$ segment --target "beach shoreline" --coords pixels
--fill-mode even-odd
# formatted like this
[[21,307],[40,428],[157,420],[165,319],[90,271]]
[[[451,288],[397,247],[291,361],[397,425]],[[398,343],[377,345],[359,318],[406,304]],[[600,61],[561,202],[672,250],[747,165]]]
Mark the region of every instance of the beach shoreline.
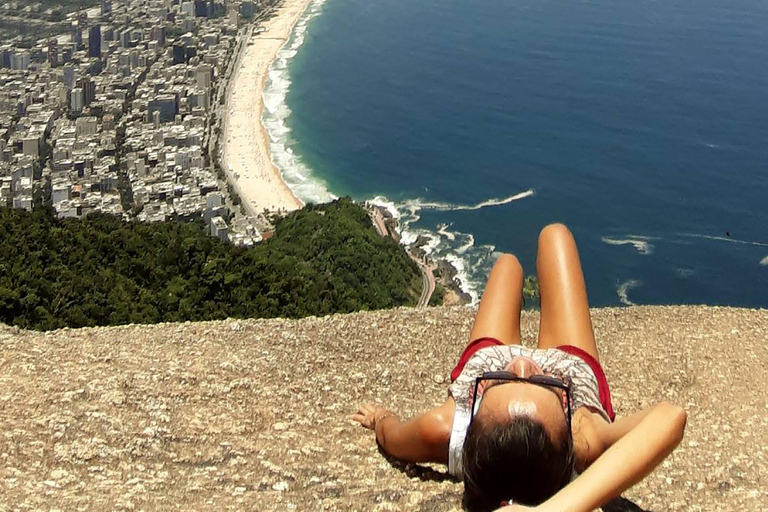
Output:
[[254,217],[265,210],[272,212],[297,210],[304,205],[287,185],[280,170],[274,165],[269,148],[269,136],[263,122],[264,102],[263,95],[270,69],[279,52],[291,37],[295,26],[309,6],[311,0],[284,0],[270,19],[263,23],[264,31],[256,32],[253,26],[248,29],[230,81],[225,109],[223,113],[222,148],[221,161],[228,180],[239,196],[248,215]]

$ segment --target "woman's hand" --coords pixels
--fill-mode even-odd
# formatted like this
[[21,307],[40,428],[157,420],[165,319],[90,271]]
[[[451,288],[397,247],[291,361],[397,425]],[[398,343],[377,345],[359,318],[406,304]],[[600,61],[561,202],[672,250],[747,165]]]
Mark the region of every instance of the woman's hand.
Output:
[[382,419],[389,416],[394,416],[394,414],[385,409],[377,407],[372,404],[365,404],[360,406],[357,412],[349,416],[347,418],[357,421],[364,427],[373,430],[375,430],[376,423]]

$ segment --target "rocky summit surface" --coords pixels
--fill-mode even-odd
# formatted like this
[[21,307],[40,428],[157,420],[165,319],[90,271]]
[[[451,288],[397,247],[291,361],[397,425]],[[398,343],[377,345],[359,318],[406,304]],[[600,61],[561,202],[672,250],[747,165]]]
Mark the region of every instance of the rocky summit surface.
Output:
[[[361,402],[374,401],[407,417],[444,401],[449,373],[465,343],[474,312],[471,308],[403,309],[298,320],[248,320],[68,330],[41,333],[0,326],[0,510],[348,510],[459,511],[462,486],[446,476],[444,467],[392,464],[378,452],[372,433],[344,418]],[[619,417],[663,399],[682,405],[688,412],[687,435],[677,450],[650,476],[604,510],[651,511],[768,511],[768,311],[701,307],[634,307],[594,310],[593,318],[602,359],[613,393],[614,405]],[[527,344],[536,342],[537,312],[525,312],[522,331]]]

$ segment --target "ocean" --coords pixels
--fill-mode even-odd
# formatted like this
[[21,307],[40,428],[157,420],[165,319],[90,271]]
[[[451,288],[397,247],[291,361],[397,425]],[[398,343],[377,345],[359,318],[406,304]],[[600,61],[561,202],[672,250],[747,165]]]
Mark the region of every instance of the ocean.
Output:
[[274,160],[301,200],[317,202],[344,195],[385,205],[398,215],[407,241],[427,234],[431,256],[453,261],[465,289],[478,298],[495,257],[502,252],[516,253],[527,273],[534,273],[538,230],[550,222],[563,222],[571,228],[579,246],[591,305],[698,304],[768,307],[768,16],[768,3],[760,0],[596,0],[586,1],[548,0],[379,0],[315,0],[271,69],[265,96],[265,117]]

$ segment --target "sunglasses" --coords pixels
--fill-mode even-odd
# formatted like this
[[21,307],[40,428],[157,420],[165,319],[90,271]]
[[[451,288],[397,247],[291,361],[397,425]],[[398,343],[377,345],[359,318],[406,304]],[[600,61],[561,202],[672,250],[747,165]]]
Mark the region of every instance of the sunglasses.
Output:
[[[499,383],[516,382],[522,382],[544,387],[553,391],[561,398],[560,402],[567,420],[569,436],[571,433],[571,408],[570,385],[562,380],[548,375],[534,375],[530,377],[519,377],[507,371],[494,371],[482,373],[482,376],[476,378],[471,405],[471,415],[468,430],[474,419],[478,409],[477,404],[478,391],[482,381],[502,381]],[[490,388],[486,385],[486,391]]]

